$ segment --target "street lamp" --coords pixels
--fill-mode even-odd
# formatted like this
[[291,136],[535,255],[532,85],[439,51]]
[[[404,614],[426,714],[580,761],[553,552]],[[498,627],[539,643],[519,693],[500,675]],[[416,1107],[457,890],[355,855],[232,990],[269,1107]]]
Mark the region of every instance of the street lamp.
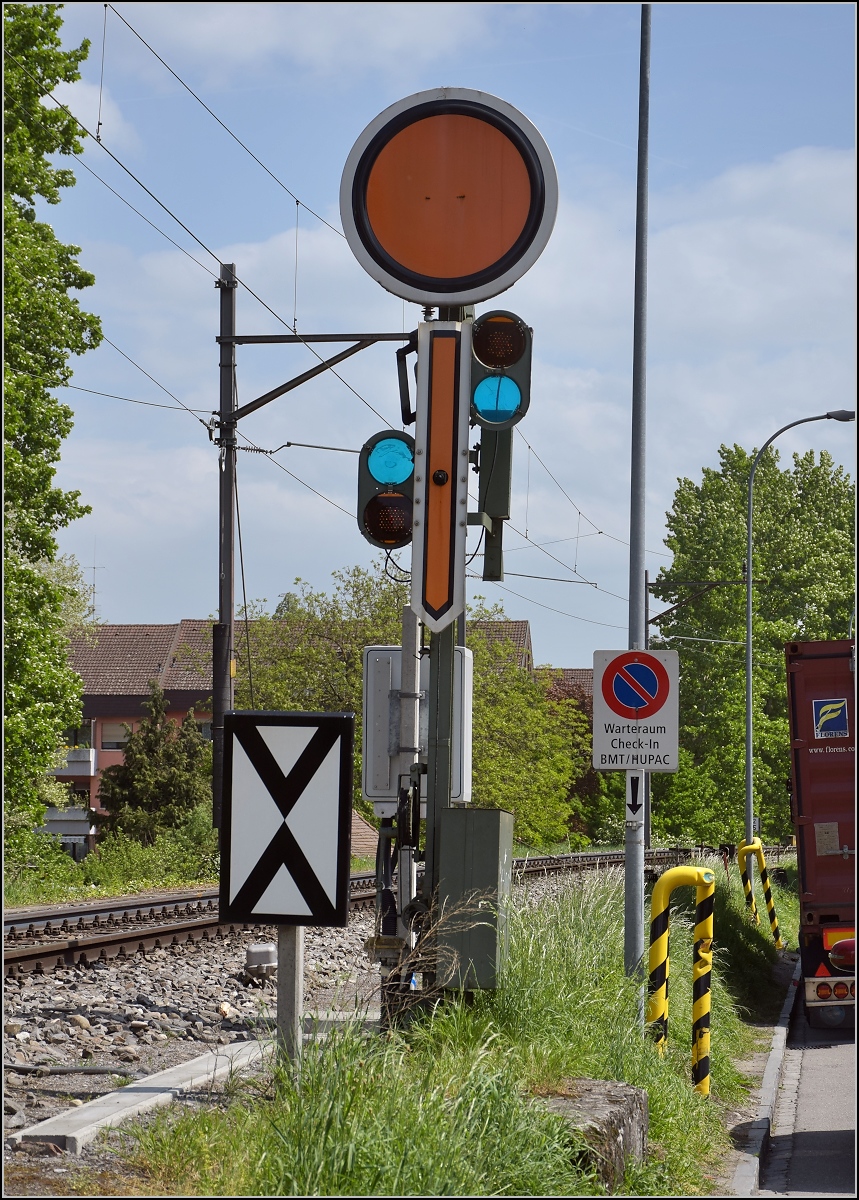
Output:
[[746,793],[745,816],[745,842],[750,843],[753,837],[753,759],[752,646],[753,528],[753,489],[756,470],[763,455],[773,441],[787,430],[801,424],[827,419],[848,422],[855,420],[855,411],[845,410],[836,410],[819,415],[794,421],[786,425],[773,434],[757,453],[751,468],[748,487],[746,580],[746,760],[745,779]]

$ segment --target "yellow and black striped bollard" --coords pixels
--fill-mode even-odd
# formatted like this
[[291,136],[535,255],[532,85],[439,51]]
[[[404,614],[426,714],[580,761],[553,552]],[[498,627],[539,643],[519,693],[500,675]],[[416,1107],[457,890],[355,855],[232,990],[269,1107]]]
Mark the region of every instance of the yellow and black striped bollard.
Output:
[[651,930],[649,960],[649,999],[647,1011],[647,1021],[660,1053],[664,1051],[668,1030],[668,986],[670,967],[669,943],[670,927],[670,897],[674,889],[681,886],[696,886],[696,918],[693,969],[693,1012],[692,1075],[696,1091],[709,1096],[710,1082],[709,1058],[710,1042],[710,1004],[715,876],[712,870],[685,866],[670,869],[661,876],[654,887],[651,904]]
[[710,1095],[710,1025],[713,922],[715,879],[712,872],[702,871],[702,881],[696,888],[696,915],[694,937],[693,970],[692,1078],[696,1089],[703,1095]]
[[784,949],[784,944],[781,938],[778,923],[762,846],[759,839],[755,839],[754,851],[758,864],[761,883],[770,923],[772,935],[777,949]]
[[749,900],[751,889],[747,865],[750,856],[754,856],[757,862],[773,938],[777,949],[786,948],[781,938],[762,845],[760,839],[755,836],[750,843],[741,842],[738,851],[738,859],[747,903],[751,904],[756,923],[759,923],[759,915],[753,899]]
[[750,908],[756,924],[759,924],[759,918],[747,866],[748,856],[753,853],[754,843],[759,839],[753,839],[752,843],[746,843],[744,839],[738,846],[737,856],[746,903]]

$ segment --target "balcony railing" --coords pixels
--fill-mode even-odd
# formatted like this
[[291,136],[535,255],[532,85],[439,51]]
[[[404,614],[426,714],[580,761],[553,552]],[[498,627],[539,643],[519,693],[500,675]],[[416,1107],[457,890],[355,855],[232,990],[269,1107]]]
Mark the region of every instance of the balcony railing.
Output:
[[54,775],[60,778],[65,778],[86,776],[90,777],[95,776],[97,769],[97,752],[95,748],[78,747],[68,749],[65,766],[54,770]]

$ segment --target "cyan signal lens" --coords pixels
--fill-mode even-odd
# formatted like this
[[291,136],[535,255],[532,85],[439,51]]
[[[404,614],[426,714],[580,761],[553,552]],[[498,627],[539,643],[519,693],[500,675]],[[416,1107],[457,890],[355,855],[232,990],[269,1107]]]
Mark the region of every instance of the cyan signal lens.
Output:
[[404,441],[394,438],[387,438],[378,442],[368,456],[367,466],[374,479],[381,483],[392,484],[402,484],[411,476],[414,466],[412,451]]
[[478,416],[485,421],[499,423],[509,420],[515,415],[521,405],[522,397],[520,389],[514,380],[507,376],[499,375],[485,378],[478,384],[473,394],[473,403]]

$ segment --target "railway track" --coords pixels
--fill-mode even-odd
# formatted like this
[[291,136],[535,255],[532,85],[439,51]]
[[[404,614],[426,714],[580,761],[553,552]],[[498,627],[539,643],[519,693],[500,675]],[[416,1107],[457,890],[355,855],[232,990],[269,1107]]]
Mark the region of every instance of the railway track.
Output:
[[[4,972],[6,976],[35,972],[47,972],[59,966],[84,965],[118,956],[130,957],[138,953],[191,941],[208,940],[256,927],[251,925],[219,921],[217,887],[58,905],[7,910],[4,919]],[[563,855],[531,856],[514,860],[514,878],[521,882],[527,876],[596,870],[624,864],[623,852],[586,852]],[[647,850],[644,863],[651,879],[670,867],[689,861],[696,852],[716,852],[709,847]],[[350,882],[350,908],[374,906],[376,895],[374,872],[352,874]]]

